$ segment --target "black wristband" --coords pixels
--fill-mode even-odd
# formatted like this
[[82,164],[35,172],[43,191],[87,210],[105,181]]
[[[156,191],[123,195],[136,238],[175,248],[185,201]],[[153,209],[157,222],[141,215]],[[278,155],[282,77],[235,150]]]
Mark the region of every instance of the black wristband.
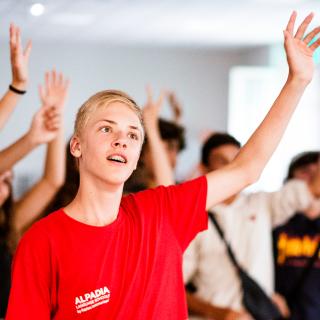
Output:
[[18,94],[22,95],[26,93],[26,90],[20,90],[16,88],[10,84],[9,87],[9,89],[17,94]]

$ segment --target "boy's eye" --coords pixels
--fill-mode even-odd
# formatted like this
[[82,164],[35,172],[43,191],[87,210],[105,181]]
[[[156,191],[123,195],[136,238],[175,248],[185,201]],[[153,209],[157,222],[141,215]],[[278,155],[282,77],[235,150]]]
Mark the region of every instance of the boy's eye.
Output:
[[138,135],[134,133],[129,133],[129,138],[131,139],[138,140]]
[[109,127],[103,127],[100,129],[103,133],[107,133],[111,131],[111,128]]

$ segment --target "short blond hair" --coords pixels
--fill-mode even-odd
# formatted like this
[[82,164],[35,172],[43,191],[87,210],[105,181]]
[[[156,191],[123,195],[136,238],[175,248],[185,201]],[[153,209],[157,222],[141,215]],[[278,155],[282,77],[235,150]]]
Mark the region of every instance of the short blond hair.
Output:
[[[117,90],[105,90],[97,93],[92,96],[85,102],[83,104],[78,111],[76,117],[74,128],[74,134],[81,137],[81,132],[87,124],[91,114],[95,112],[98,108],[107,106],[113,102],[121,102],[128,106],[132,110],[133,110],[139,119],[139,120],[143,129],[144,128],[143,124],[142,112],[141,109],[131,97],[124,92]],[[144,129],[143,130],[143,136],[144,134]]]

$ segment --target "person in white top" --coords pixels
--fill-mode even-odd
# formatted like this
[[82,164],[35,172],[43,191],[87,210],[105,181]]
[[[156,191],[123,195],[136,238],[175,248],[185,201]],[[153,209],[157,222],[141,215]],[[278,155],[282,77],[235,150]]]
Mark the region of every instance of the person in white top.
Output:
[[[209,210],[215,213],[218,221],[239,262],[244,268],[259,284],[278,306],[284,316],[288,316],[289,312],[283,299],[274,292],[273,279],[274,281],[271,232],[272,228],[283,223],[296,212],[314,205],[315,197],[319,197],[320,173],[317,179],[312,180],[308,184],[301,180],[293,180],[285,184],[279,191],[271,193],[262,192],[245,194],[240,192]],[[242,298],[241,285],[234,266],[231,262],[227,253],[226,247],[219,236],[213,224],[209,223],[208,230],[198,234],[185,253],[184,258],[184,277],[185,283],[192,281],[196,288],[196,293],[187,293],[187,297],[189,310],[195,314],[216,319],[244,319],[251,318],[245,313],[241,302]],[[206,171],[215,170],[223,167],[233,161],[240,149],[240,143],[233,137],[225,133],[214,133],[203,145],[201,162]]]

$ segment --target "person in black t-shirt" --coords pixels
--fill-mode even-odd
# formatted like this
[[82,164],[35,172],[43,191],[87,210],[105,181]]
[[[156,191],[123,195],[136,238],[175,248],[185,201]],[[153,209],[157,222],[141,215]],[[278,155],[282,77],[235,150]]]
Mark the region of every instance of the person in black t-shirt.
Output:
[[[320,240],[320,206],[310,209],[307,215],[301,212],[297,212],[286,224],[274,229],[275,272],[276,278],[276,290],[285,297],[291,310],[290,320],[320,320],[320,255],[317,247]],[[299,155],[295,158],[291,162],[286,180],[295,179],[302,179],[308,182],[320,174],[320,152],[306,152]],[[318,253],[310,270],[306,271],[314,254],[316,249]]]

